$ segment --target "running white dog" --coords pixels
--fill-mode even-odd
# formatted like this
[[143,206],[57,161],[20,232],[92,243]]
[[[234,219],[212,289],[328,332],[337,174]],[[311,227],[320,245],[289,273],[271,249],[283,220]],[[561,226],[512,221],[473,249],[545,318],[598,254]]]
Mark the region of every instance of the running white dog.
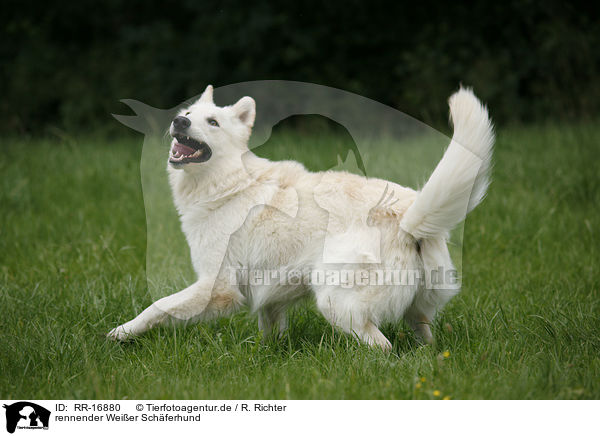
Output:
[[[169,156],[168,172],[173,194],[198,280],[186,289],[157,301],[134,319],[114,329],[107,336],[122,340],[138,335],[155,326],[177,321],[191,322],[231,313],[245,305],[258,314],[259,327],[268,335],[286,329],[286,308],[305,295],[314,295],[318,308],[329,322],[369,344],[388,349],[392,346],[379,329],[382,322],[404,318],[424,342],[432,342],[431,322],[444,305],[459,291],[458,286],[435,290],[430,281],[396,284],[368,281],[356,283],[350,288],[328,280],[314,281],[306,280],[312,271],[360,270],[363,278],[383,269],[419,271],[422,278],[440,267],[449,272],[453,267],[447,247],[448,233],[484,198],[489,182],[489,174],[494,134],[487,111],[469,89],[461,89],[448,100],[455,133],[448,149],[422,190],[418,192],[383,180],[367,178],[344,172],[311,173],[297,162],[274,162],[255,156],[247,146],[255,118],[255,101],[245,96],[232,106],[218,107],[213,103],[213,88],[209,86],[196,103],[181,111],[171,124],[170,133],[173,139]],[[252,283],[240,283],[230,271],[238,270],[301,271],[301,280]],[[353,261],[328,263],[323,254],[326,239],[328,251]],[[373,228],[380,234],[379,253],[367,249],[373,236]]]

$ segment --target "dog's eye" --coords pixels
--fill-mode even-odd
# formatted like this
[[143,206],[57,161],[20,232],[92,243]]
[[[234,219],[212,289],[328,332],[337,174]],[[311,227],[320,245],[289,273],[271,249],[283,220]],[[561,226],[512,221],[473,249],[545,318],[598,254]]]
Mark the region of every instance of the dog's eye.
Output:
[[213,118],[209,118],[208,120],[207,118],[207,122],[212,126],[219,127],[219,126],[218,122],[214,119]]
[[190,115],[191,112],[189,111],[185,113],[185,117],[186,116]]

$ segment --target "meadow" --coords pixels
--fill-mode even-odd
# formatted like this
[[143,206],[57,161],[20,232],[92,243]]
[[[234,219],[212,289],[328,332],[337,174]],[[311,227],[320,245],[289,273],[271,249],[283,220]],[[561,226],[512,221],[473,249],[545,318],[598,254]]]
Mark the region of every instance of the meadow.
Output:
[[[547,124],[498,128],[493,181],[487,199],[465,220],[462,256],[463,290],[446,308],[434,325],[435,344],[421,347],[402,322],[382,328],[394,345],[391,353],[369,348],[330,327],[309,301],[291,310],[289,331],[281,340],[262,343],[255,316],[245,313],[185,328],[164,327],[154,330],[130,343],[112,343],[104,337],[111,328],[134,317],[155,299],[146,282],[146,220],[140,170],[142,136],[108,140],[94,137],[8,138],[1,139],[0,170],[0,398],[91,399],[505,399],[600,399],[600,166],[600,123],[590,122],[578,124]],[[319,151],[335,138],[290,130],[276,138],[283,144],[317,143],[312,159],[318,167]],[[271,152],[275,159],[282,147]],[[183,241],[178,233],[172,240]]]

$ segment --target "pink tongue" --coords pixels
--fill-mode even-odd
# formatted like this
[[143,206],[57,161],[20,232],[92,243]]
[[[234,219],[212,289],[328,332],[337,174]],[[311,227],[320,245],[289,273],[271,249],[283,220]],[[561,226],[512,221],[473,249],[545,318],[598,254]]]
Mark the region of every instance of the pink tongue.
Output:
[[193,154],[196,150],[192,148],[176,142],[173,147],[173,150],[178,153],[185,156]]

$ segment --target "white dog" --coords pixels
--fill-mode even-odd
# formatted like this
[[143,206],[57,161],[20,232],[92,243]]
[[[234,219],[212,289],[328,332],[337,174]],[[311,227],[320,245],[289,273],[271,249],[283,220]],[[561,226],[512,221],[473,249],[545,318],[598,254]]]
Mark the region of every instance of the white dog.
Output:
[[[453,267],[447,247],[448,233],[484,198],[489,182],[489,173],[494,135],[487,111],[469,89],[461,89],[448,100],[455,133],[448,149],[422,190],[418,192],[383,180],[367,178],[344,172],[311,173],[297,162],[274,162],[255,156],[247,147],[255,117],[255,101],[245,96],[232,106],[218,107],[213,103],[213,88],[209,86],[196,103],[181,111],[171,124],[170,133],[173,138],[169,155],[168,172],[173,195],[198,279],[186,289],[157,301],[134,319],[114,329],[107,336],[122,340],[138,335],[155,326],[178,321],[191,322],[231,313],[245,305],[258,314],[259,327],[267,334],[282,332],[286,326],[286,308],[305,295],[314,295],[318,309],[329,322],[369,344],[388,349],[392,346],[379,329],[382,322],[404,318],[424,342],[432,342],[431,322],[443,306],[459,291],[458,286],[447,285],[437,289],[428,278],[434,270],[452,271]],[[238,279],[240,270],[299,271],[298,280],[265,280],[251,284]],[[379,279],[382,270],[417,271],[422,280],[398,283]],[[347,270],[360,272],[359,279],[343,285],[334,279]],[[378,253],[370,249],[374,228],[379,236]],[[328,252],[336,254],[336,264],[323,257],[325,240]],[[325,272],[326,280],[315,280],[314,271]]]

